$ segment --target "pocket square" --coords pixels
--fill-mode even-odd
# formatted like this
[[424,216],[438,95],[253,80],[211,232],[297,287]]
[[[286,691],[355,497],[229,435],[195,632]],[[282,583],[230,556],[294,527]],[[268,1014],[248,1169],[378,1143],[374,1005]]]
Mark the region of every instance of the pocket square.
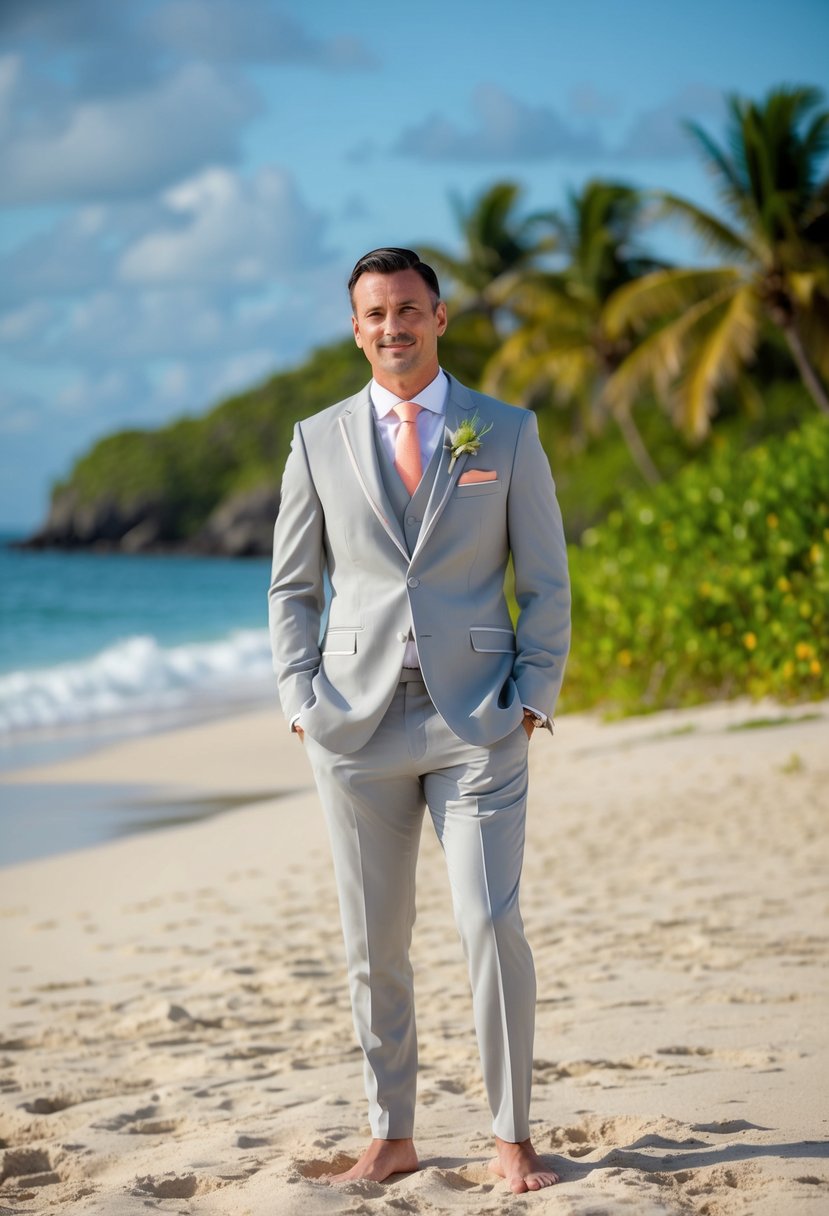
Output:
[[497,480],[497,472],[494,470],[471,469],[462,473],[457,483],[459,486]]

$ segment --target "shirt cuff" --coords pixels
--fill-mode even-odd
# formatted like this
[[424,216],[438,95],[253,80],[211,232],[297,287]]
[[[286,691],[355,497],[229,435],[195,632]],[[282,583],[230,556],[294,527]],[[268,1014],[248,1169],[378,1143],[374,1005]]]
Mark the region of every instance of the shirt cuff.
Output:
[[522,707],[530,712],[542,720],[542,725],[546,725],[548,720],[548,716],[534,707],[526,704]]

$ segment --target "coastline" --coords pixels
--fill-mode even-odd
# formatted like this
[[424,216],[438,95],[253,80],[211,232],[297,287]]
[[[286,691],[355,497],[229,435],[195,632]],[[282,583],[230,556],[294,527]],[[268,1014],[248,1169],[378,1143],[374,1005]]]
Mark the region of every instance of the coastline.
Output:
[[[333,1190],[318,1179],[334,1158],[355,1155],[366,1132],[360,1073],[347,1006],[335,892],[323,823],[304,754],[273,707],[130,739],[54,764],[4,774],[4,780],[81,788],[135,783],[177,800],[281,796],[201,820],[2,870],[3,921],[0,1134],[4,1142],[0,1201],[19,1211],[134,1216],[150,1207],[219,1216],[386,1211],[390,1201],[412,1213],[517,1212],[519,1205],[485,1169],[490,1143],[464,970],[440,856],[427,820],[421,854],[414,948],[422,1061],[417,1139],[424,1169],[383,1185],[357,1183]],[[826,702],[789,708],[733,702],[605,724],[588,715],[564,716],[553,739],[533,743],[523,910],[539,973],[533,1137],[563,1175],[561,1186],[529,1200],[540,1211],[668,1213],[716,1212],[718,1216],[824,1210],[829,1196],[827,1157],[826,935]]]
[[[281,795],[281,788],[203,790],[198,783],[180,788],[179,774],[168,790],[163,781],[152,782],[153,765],[132,767],[132,777],[123,780],[116,761],[111,780],[64,778],[64,767],[104,752],[107,756],[120,745],[217,724],[220,741],[224,736],[224,722],[259,714],[273,715],[275,734],[283,724],[270,679],[265,693],[209,698],[149,714],[122,714],[103,722],[81,723],[21,732],[0,740],[0,882],[6,866],[99,845],[123,837],[181,823],[192,823],[242,805]],[[200,765],[193,760],[193,774],[198,774]]]

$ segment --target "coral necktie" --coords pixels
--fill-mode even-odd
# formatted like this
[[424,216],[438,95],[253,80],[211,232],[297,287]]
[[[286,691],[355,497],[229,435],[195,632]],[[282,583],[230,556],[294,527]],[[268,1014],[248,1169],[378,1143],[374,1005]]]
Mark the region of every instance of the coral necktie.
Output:
[[409,495],[413,495],[422,477],[422,463],[419,438],[417,432],[416,419],[422,408],[419,404],[409,402],[402,402],[394,407],[394,411],[401,420],[395,443],[395,467],[401,478]]

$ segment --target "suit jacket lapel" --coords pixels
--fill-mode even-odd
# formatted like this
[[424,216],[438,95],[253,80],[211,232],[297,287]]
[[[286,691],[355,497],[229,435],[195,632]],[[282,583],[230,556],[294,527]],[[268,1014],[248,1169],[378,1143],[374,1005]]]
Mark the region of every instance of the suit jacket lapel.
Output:
[[450,474],[449,467],[451,456],[450,446],[452,434],[468,412],[473,409],[473,403],[467,389],[449,376],[449,387],[446,406],[446,422],[441,457],[412,558],[414,560],[428,540],[446,505],[468,458],[464,453],[457,459]]
[[373,430],[374,425],[368,387],[352,399],[346,411],[339,419],[339,426],[350,462],[367,502],[380,523],[408,563],[409,554],[401,528],[384,488],[377,458]]

